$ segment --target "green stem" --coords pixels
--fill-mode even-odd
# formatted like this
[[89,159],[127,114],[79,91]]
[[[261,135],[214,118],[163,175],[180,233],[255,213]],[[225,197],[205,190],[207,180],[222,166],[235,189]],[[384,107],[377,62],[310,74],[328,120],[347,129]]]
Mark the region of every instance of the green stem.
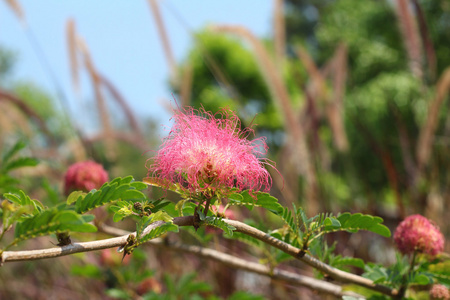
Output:
[[210,202],[212,197],[210,198],[208,197],[206,201],[204,212],[205,217],[206,217],[208,212],[209,212]]
[[403,299],[409,284],[409,282],[408,277],[412,277],[411,274],[413,274],[415,263],[417,255],[417,251],[414,251],[413,254],[409,268],[408,272],[403,277],[403,282],[399,290],[399,292],[397,298],[398,299]]

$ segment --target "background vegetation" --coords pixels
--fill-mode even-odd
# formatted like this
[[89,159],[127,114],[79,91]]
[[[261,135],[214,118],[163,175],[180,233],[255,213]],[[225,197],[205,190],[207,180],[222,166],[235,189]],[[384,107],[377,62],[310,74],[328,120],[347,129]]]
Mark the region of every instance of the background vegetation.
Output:
[[[302,206],[310,217],[321,212],[359,212],[382,217],[392,231],[405,216],[418,213],[426,216],[438,225],[446,237],[450,237],[450,202],[449,149],[450,126],[448,93],[450,86],[450,4],[443,0],[421,1],[417,0],[377,1],[343,0],[287,0],[274,2],[273,36],[257,37],[243,27],[215,23],[194,34],[195,44],[181,61],[177,63],[169,82],[180,105],[199,107],[215,112],[226,106],[237,112],[244,126],[255,124],[256,135],[268,137],[269,158],[275,162],[280,174],[271,170],[274,183],[271,193],[286,207]],[[153,120],[137,120],[120,93],[96,67],[76,30],[74,21],[67,22],[67,37],[75,87],[80,71],[89,74],[93,86],[92,97],[95,101],[95,117],[99,120],[99,130],[89,137],[75,128],[67,111],[60,110],[49,93],[31,82],[14,82],[9,79],[15,63],[15,49],[0,48],[0,146],[4,153],[20,140],[27,144],[18,154],[39,160],[38,166],[10,171],[0,165],[0,194],[23,189],[46,205],[64,201],[61,180],[66,169],[73,162],[91,158],[103,164],[113,178],[131,175],[139,181],[146,176],[144,151],[158,149]],[[121,263],[121,255],[109,250],[43,261],[8,264],[0,269],[0,293],[7,299],[49,299],[49,290],[53,298],[129,298],[153,291],[155,299],[220,298],[240,299],[320,298],[308,289],[299,288],[204,260],[194,255],[169,252],[153,247],[142,247]],[[327,237],[330,248],[336,240],[335,253],[391,266],[396,260],[391,240],[369,234],[340,233]],[[244,243],[225,239],[218,233],[187,230],[177,238],[191,243],[246,253],[256,251],[263,261],[271,259],[270,250],[248,250]],[[277,221],[263,211],[242,210],[233,210],[236,220],[253,219],[256,223],[278,226]],[[49,238],[39,238],[20,246],[31,249],[50,246]],[[314,271],[291,261],[285,267],[305,275]],[[156,199],[164,194],[156,188],[148,193]],[[177,37],[164,36],[164,25],[159,23],[163,40]],[[151,1],[154,14],[158,14],[157,2]],[[133,230],[132,223],[125,222],[123,228]],[[90,239],[85,234],[79,239]]]

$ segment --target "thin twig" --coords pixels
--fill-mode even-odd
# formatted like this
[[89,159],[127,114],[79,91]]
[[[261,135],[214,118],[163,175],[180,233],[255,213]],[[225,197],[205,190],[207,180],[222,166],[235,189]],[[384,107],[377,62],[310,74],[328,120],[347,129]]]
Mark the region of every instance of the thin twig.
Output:
[[[326,264],[308,255],[300,255],[301,249],[297,248],[253,227],[238,221],[225,219],[223,221],[235,227],[237,232],[240,232],[260,240],[265,243],[281,250],[297,259],[302,261],[320,271],[341,282],[351,283],[391,296],[397,296],[397,291],[385,286],[377,284],[370,280],[357,275],[340,270]],[[2,253],[1,260],[2,263],[6,262],[43,259],[68,255],[80,252],[87,252],[126,245],[129,234],[114,238],[97,241],[79,243],[75,243],[65,246],[38,250],[20,251],[6,251]],[[194,223],[194,216],[188,216],[184,217],[177,217],[173,219],[173,223],[179,226],[192,226]],[[149,225],[142,234],[144,235],[151,230],[160,226],[165,223],[162,221],[158,221]],[[135,232],[130,234],[136,234]]]
[[[277,268],[272,269],[268,266],[243,259],[215,250],[197,246],[178,243],[169,243],[159,238],[149,241],[149,244],[171,250],[184,252],[222,263],[230,267],[247,271],[270,277],[273,279],[296,285],[305,286],[314,290],[340,297],[347,295],[357,297],[363,299],[364,297],[355,293],[347,291],[343,291],[341,286],[324,281],[316,279]],[[104,225],[101,230],[108,234],[119,235],[126,233],[125,231]]]
[[290,255],[300,260],[335,279],[342,282],[350,282],[387,295],[396,295],[397,291],[385,286],[374,284],[373,281],[354,274],[343,271],[326,264],[307,254],[300,257],[301,249],[295,247],[276,238],[253,227],[238,221],[232,220],[223,220],[227,223],[235,227],[237,231],[261,240],[265,243],[277,248]]

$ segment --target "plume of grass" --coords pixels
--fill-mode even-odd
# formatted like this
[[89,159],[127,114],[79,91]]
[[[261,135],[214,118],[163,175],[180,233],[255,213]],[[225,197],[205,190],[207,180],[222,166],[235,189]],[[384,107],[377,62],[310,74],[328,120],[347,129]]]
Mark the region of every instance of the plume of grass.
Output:
[[413,156],[411,149],[411,143],[405,123],[402,118],[400,111],[397,105],[392,101],[389,102],[390,109],[392,112],[396,123],[396,127],[398,131],[400,148],[402,155],[402,161],[403,161],[407,176],[408,186],[411,190],[415,185],[417,177],[417,168]]
[[76,35],[75,22],[73,19],[69,19],[66,24],[66,39],[70,65],[72,84],[74,88],[75,92],[80,93],[79,78],[79,63],[77,53],[77,39]]
[[91,56],[86,43],[81,37],[77,37],[77,44],[78,48],[83,55],[83,59],[84,65],[90,76],[94,91],[101,122],[103,129],[107,136],[112,132],[112,130],[108,112],[107,109],[105,100],[102,91],[101,86],[101,82],[100,77],[92,61]]
[[175,82],[177,82],[176,75],[176,65],[173,53],[172,52],[168,36],[162,19],[157,0],[147,0],[150,7],[151,12],[155,21],[159,36],[161,40],[166,58],[170,71],[171,79]]
[[[358,116],[352,116],[355,118],[353,120],[356,126],[358,126],[361,132],[363,137],[371,147],[373,151],[379,158],[385,170],[386,174],[390,187],[394,193],[395,199],[396,199],[397,209],[398,216],[403,218],[405,215],[405,208],[400,194],[399,187],[399,176],[395,166],[394,161],[390,153],[385,148],[381,143],[379,143],[370,131],[363,123]],[[376,211],[377,209],[374,205],[371,209],[372,211]]]
[[262,43],[247,29],[241,26],[216,25],[211,28],[217,32],[234,34],[248,41],[254,50],[260,70],[267,84],[272,97],[278,104],[284,117],[285,124],[284,125],[289,138],[288,144],[293,145],[293,163],[295,163],[298,170],[306,179],[306,196],[308,200],[308,209],[309,213],[314,214],[317,212],[316,189],[317,184],[315,171],[310,159],[311,156],[307,147],[306,138],[302,126],[296,116],[287,90],[280,73]]
[[[149,148],[145,141],[135,135],[130,135],[129,133],[125,132],[117,131],[113,131],[110,135],[110,139],[114,140],[121,141],[127,144],[133,145],[143,151],[148,151]],[[100,133],[83,139],[85,142],[90,144],[103,141],[105,138],[104,133]]]
[[422,79],[423,75],[423,71],[421,63],[422,51],[419,36],[415,22],[410,10],[409,5],[409,1],[405,0],[397,0],[396,10],[399,23],[405,46],[409,59],[410,68],[415,77]]
[[55,139],[48,128],[45,122],[31,107],[27,105],[25,101],[22,100],[16,96],[6,91],[0,90],[0,101],[7,101],[11,103],[15,106],[29,118],[29,119],[34,121],[39,129],[47,138],[49,142],[52,147],[57,144]]
[[348,141],[344,126],[343,113],[343,101],[345,93],[346,80],[347,76],[347,48],[344,44],[340,44],[337,49],[333,58],[332,59],[333,71],[331,75],[333,82],[333,93],[330,105],[328,107],[328,111],[327,113],[330,125],[332,129],[335,143],[338,150],[343,151],[348,151]]
[[92,61],[91,56],[86,43],[81,37],[77,37],[77,47],[80,51],[82,55],[85,69],[86,69],[90,77],[92,85],[94,90],[97,107],[101,122],[103,132],[102,133],[103,138],[106,145],[105,150],[106,156],[110,159],[114,159],[115,155],[115,145],[112,137],[113,133],[113,129],[111,124],[108,110],[105,99],[103,95],[102,86],[100,76],[95,67]]
[[[7,101],[3,101],[2,102],[0,98],[0,111],[2,115],[0,119],[0,141],[4,141],[5,137],[8,133],[16,131],[18,127],[27,137],[32,137],[32,131],[30,126],[29,119],[20,109],[11,102]],[[1,143],[0,146],[1,149]]]
[[314,93],[314,94],[318,96],[320,100],[326,103],[329,98],[329,92],[327,88],[325,79],[320,72],[318,68],[312,58],[304,47],[298,45],[297,50],[297,55],[302,62],[305,67],[307,72],[311,78],[313,85],[311,89]]
[[116,101],[123,111],[128,121],[128,123],[132,131],[133,135],[135,135],[137,139],[144,141],[144,137],[140,128],[136,117],[128,103],[118,89],[113,85],[111,81],[107,79],[104,75],[98,74],[99,79],[101,85],[111,94],[113,99]]
[[431,80],[434,80],[436,76],[436,56],[433,44],[431,40],[430,34],[428,28],[422,8],[417,0],[412,0],[412,2],[417,18],[419,28],[427,60],[428,69],[429,75]]
[[433,100],[431,100],[429,106],[427,115],[426,120],[420,131],[419,138],[417,144],[417,150],[416,154],[418,167],[419,171],[422,171],[429,161],[433,145],[434,145],[435,131],[436,131],[439,119],[439,115],[441,107],[444,101],[447,97],[449,93],[450,87],[450,67],[445,69],[445,70],[438,81],[436,87],[436,93]]
[[180,85],[180,93],[181,103],[182,107],[186,107],[190,104],[191,96],[192,85],[193,75],[193,68],[192,66],[189,62],[184,69],[182,71],[182,75]]
[[312,82],[312,86],[306,92],[309,96],[311,105],[315,105],[314,100],[317,97],[323,105],[331,128],[332,129],[334,142],[338,150],[345,151],[348,149],[348,142],[343,123],[342,112],[343,114],[343,97],[345,90],[346,70],[346,61],[347,53],[345,45],[340,45],[335,52],[333,57],[330,62],[330,75],[333,79],[333,90],[331,92],[327,85],[325,77],[319,69],[307,51],[301,45],[297,49],[297,55],[305,67],[307,72],[311,78]]
[[26,21],[24,12],[18,0],[5,0],[5,2],[10,8],[14,13],[19,20],[24,26],[26,25]]
[[275,55],[275,61],[279,68],[283,65],[285,49],[286,38],[285,29],[285,23],[283,7],[284,7],[284,0],[274,0],[274,11],[273,22],[274,30],[273,28],[274,33]]

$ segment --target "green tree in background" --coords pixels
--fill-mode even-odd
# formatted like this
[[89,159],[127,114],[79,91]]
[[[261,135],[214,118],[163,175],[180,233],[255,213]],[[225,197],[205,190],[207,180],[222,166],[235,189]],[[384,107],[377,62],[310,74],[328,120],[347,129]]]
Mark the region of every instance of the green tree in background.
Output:
[[[397,10],[400,2],[378,1],[341,0],[337,1],[285,1],[286,56],[282,68],[283,79],[294,107],[305,107],[305,115],[299,115],[307,129],[306,135],[318,178],[318,190],[323,208],[366,207],[370,210],[378,210],[385,206],[401,215],[405,214],[405,202],[414,204],[414,209],[423,210],[431,184],[428,171],[422,176],[418,170],[416,155],[418,139],[427,117],[427,109],[435,92],[435,84],[445,68],[450,64],[448,52],[449,42],[448,18],[449,8],[444,1],[415,1],[409,9],[414,18],[421,49],[420,67],[423,76],[419,77],[411,70],[407,47],[409,37],[402,34],[403,22]],[[237,110],[240,117],[248,123],[254,118],[261,132],[268,137],[272,158],[283,156],[282,148],[286,141],[280,112],[259,69],[255,51],[240,39],[206,30],[195,35],[195,45],[180,67],[180,74],[185,74],[187,69],[192,67],[191,103],[196,107],[202,105],[208,110],[217,111],[219,107],[228,106]],[[349,146],[347,151],[338,150],[333,143],[333,127],[325,113],[327,104],[316,97],[311,104],[307,88],[308,82],[315,79],[297,55],[298,47],[303,46],[314,60],[318,67],[325,70],[339,45],[346,45],[346,79],[342,113]],[[437,132],[443,132],[447,107],[442,107]],[[436,69],[434,75],[429,54],[430,44],[435,54]],[[332,81],[327,80],[323,88],[328,95],[333,93]],[[272,53],[273,45],[272,40],[265,40],[264,45]],[[316,120],[310,116],[311,109],[319,111]],[[180,92],[179,85],[174,85],[175,92]],[[432,148],[439,152],[441,146],[437,145]],[[304,187],[304,181],[300,180],[297,184]]]

